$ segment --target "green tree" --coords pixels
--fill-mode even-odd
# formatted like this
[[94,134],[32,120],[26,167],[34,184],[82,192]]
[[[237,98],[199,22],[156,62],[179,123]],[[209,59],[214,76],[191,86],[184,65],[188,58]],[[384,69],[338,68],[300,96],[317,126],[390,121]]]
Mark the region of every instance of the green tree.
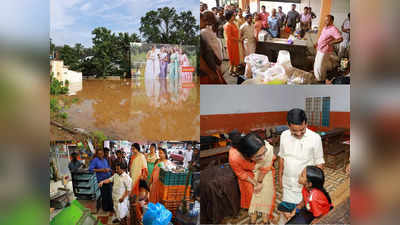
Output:
[[139,29],[142,35],[148,43],[153,43],[176,44],[196,44],[196,37],[198,34],[199,27],[196,23],[196,19],[195,19],[190,11],[184,11],[177,15],[175,8],[163,7],[165,8],[158,8],[157,11],[152,10],[147,12],[145,16],[141,18],[141,25]]
[[54,55],[56,47],[54,43],[53,43],[51,38],[49,39],[50,41],[50,47],[49,56],[55,57],[54,56]]
[[65,45],[59,49],[58,52],[60,56],[60,59],[64,61],[64,65],[70,66],[69,67],[69,69],[74,70],[78,70],[80,67],[79,57],[77,54],[75,49],[68,45]]
[[127,76],[130,72],[130,44],[132,42],[140,42],[140,39],[137,34],[133,33],[132,35],[128,35],[130,34],[126,32],[123,33],[118,33],[117,39],[117,43],[116,43],[118,51],[117,54],[117,59],[116,64],[117,62],[120,66],[120,71],[123,75],[125,73]]
[[116,53],[117,49],[115,49],[117,39],[115,35],[111,31],[104,27],[95,28],[91,33],[95,36],[92,38],[93,46],[93,56],[92,62],[99,73],[96,75],[102,76],[106,76],[111,75],[115,72],[115,68],[113,67],[113,63],[116,59]]

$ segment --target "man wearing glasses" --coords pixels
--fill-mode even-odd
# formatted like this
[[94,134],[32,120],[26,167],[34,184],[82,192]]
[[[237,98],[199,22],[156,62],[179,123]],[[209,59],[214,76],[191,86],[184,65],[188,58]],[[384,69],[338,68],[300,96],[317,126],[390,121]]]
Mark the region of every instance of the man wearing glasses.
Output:
[[279,203],[278,210],[283,212],[286,218],[293,211],[296,206],[302,199],[301,191],[302,187],[298,182],[298,177],[304,168],[309,165],[313,165],[322,168],[324,163],[322,143],[320,135],[312,131],[307,128],[307,118],[304,110],[295,108],[289,111],[287,115],[287,122],[290,129],[283,132],[280,137],[280,149],[278,154],[279,158],[279,185],[282,190],[282,203]]

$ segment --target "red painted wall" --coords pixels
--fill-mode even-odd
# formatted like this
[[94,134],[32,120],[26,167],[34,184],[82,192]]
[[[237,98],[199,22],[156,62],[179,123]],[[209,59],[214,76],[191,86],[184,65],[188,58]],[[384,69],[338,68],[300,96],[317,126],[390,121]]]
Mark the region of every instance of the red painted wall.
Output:
[[[258,128],[264,128],[269,126],[282,125],[286,125],[286,118],[287,112],[283,111],[281,112],[274,112],[254,113],[232,114],[203,115],[200,116],[201,130],[201,135],[210,135],[216,133],[227,133],[233,130],[233,129],[237,129],[242,132],[248,132],[253,129]],[[330,128],[322,127],[318,127],[317,130],[326,131],[335,128],[350,128],[350,112],[330,112]]]

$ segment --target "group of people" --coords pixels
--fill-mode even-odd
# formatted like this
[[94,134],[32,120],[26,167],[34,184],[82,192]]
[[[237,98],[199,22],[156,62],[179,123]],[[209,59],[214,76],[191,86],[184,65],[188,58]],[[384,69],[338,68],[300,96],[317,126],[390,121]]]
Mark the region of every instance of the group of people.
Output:
[[182,72],[182,67],[191,66],[188,56],[185,54],[183,49],[177,46],[173,47],[161,47],[161,49],[156,48],[154,45],[151,50],[146,53],[145,79],[164,79],[168,78],[170,79],[177,80],[181,77],[187,80],[192,80],[192,72]]
[[[116,151],[116,157],[112,154],[108,148],[98,149],[89,164],[89,172],[95,172],[101,194],[97,204],[97,209],[101,208],[107,212],[115,211],[113,222],[119,222],[122,224],[127,224],[127,218],[130,206],[129,201],[129,196],[136,196],[137,202],[135,211],[137,218],[141,218],[143,214],[142,207],[149,202],[155,203],[160,202],[160,190],[161,182],[159,178],[160,169],[167,169],[175,167],[174,163],[168,160],[167,150],[159,146],[158,149],[155,143],[151,144],[148,153],[142,153],[141,147],[137,142],[131,145],[131,155],[127,161],[125,151],[119,150]],[[77,153],[74,152],[69,166],[71,173],[77,172],[83,165],[77,158]],[[192,153],[190,162],[184,162],[185,166],[198,164],[199,156],[199,151],[195,149],[194,152],[188,149],[188,152]]]
[[257,214],[262,214],[263,223],[267,224],[272,218],[272,214],[275,209],[275,173],[274,162],[277,158],[279,162],[278,181],[279,187],[282,191],[282,202],[276,207],[281,213],[279,224],[310,224],[313,220],[326,214],[332,209],[332,202],[328,193],[323,187],[325,179],[323,169],[324,160],[321,137],[316,133],[307,128],[307,120],[305,112],[301,109],[293,109],[288,112],[287,119],[289,129],[282,133],[280,139],[280,148],[277,157],[274,153],[273,148],[267,141],[262,141],[255,133],[250,133],[245,136],[236,131],[230,133],[230,138],[232,143],[232,147],[229,151],[229,162],[232,169],[237,176],[238,181],[241,194],[241,200],[240,202],[242,210],[247,211],[250,217],[250,224],[255,224],[257,219]]
[[[224,59],[224,51],[225,45],[228,54],[230,65],[230,72],[232,76],[238,76],[238,66],[242,64],[245,56],[255,53],[256,47],[260,32],[263,30],[269,34],[273,38],[287,37],[291,34],[297,31],[299,39],[304,37],[305,33],[312,29],[312,21],[316,16],[311,7],[304,7],[304,11],[301,15],[296,9],[296,4],[293,4],[291,10],[285,14],[280,6],[276,9],[272,9],[271,14],[266,11],[266,7],[263,5],[260,12],[251,13],[249,7],[244,11],[234,5],[227,5],[224,7],[208,9],[207,5],[203,3],[200,7],[201,49],[200,56],[205,64],[200,65],[200,73],[208,75],[208,79],[203,78],[203,83],[226,83],[221,72],[221,64]],[[330,63],[328,55],[333,52],[333,47],[337,44],[341,43],[339,47],[339,57],[347,57],[349,52],[350,34],[350,14],[348,14],[348,18],[344,21],[341,32],[333,25],[334,17],[329,14],[325,20],[325,24],[317,44],[314,46],[317,50],[317,54],[314,66],[314,72],[317,80],[324,80],[326,77],[326,71],[330,69]]]

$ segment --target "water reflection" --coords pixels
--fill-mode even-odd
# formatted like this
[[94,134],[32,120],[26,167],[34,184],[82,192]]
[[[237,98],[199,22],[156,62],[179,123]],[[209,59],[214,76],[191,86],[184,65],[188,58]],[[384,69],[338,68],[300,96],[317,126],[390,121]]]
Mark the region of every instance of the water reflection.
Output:
[[144,79],[134,79],[132,80],[109,81],[99,80],[84,80],[82,90],[77,92],[75,96],[70,97],[80,99],[65,111],[68,113],[68,122],[74,127],[78,127],[92,131],[97,130],[103,131],[106,135],[129,140],[169,140],[173,139],[186,140],[195,140],[199,139],[199,128],[200,124],[199,115],[199,85],[197,81],[193,88],[182,88],[182,83],[178,80],[154,79],[156,80]]

